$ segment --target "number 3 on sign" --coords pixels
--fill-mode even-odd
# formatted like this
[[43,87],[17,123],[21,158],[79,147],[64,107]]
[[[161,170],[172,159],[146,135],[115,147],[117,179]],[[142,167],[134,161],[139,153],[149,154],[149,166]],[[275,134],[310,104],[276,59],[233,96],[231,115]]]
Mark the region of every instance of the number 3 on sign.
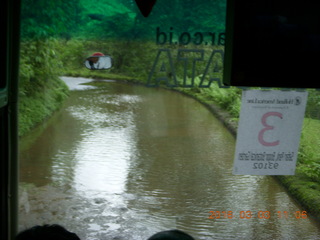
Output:
[[262,116],[261,121],[262,125],[266,128],[264,128],[260,131],[258,135],[258,139],[261,144],[265,146],[276,146],[280,144],[279,140],[271,142],[268,142],[264,140],[264,134],[266,131],[273,130],[274,128],[274,126],[269,126],[271,125],[267,124],[267,118],[271,117],[272,116],[278,117],[281,119],[283,119],[283,117],[282,113],[276,112],[267,112]]

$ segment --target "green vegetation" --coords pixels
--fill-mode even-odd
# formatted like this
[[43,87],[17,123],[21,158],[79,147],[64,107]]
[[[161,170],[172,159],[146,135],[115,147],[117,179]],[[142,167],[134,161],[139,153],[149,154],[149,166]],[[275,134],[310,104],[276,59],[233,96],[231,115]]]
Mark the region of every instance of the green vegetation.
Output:
[[19,103],[19,135],[21,136],[25,134],[38,124],[42,122],[47,118],[51,116],[52,113],[60,107],[66,97],[68,93],[68,89],[60,79],[52,79],[53,81],[46,85],[41,87],[39,87],[39,91],[29,96],[21,96]]
[[301,161],[299,163],[298,169],[305,173],[309,178],[316,182],[320,182],[320,152],[319,148],[320,144],[320,121],[317,119],[305,118],[304,122],[300,147],[300,157]]
[[59,69],[61,66],[61,61],[57,60],[57,54],[54,45],[56,45],[56,41],[26,41],[21,44],[20,70],[19,99],[19,137],[25,134],[31,129],[48,117],[56,110],[59,108],[68,95],[68,88],[58,77]]
[[[214,82],[209,89],[198,87],[208,64],[209,74],[205,76],[206,84],[211,77],[221,77],[222,69],[222,59],[216,59],[209,64],[210,55],[213,50],[223,50],[223,46],[219,46],[218,35],[224,32],[225,10],[226,4],[225,0],[213,1],[162,0],[158,1],[149,17],[145,18],[140,14],[133,0],[105,0],[99,1],[87,0],[54,1],[34,0],[22,0],[22,17],[20,71],[20,112],[19,117],[20,135],[26,134],[29,130],[48,117],[59,108],[68,94],[67,87],[58,78],[62,75],[89,77],[99,79],[113,79],[145,84],[152,69],[159,49],[169,49],[172,56],[173,64],[180,87],[174,89],[192,96],[208,106],[215,105],[229,113],[230,117],[227,121],[236,124],[239,116],[241,90],[237,88],[222,89]],[[320,152],[319,148],[320,124],[320,96],[319,92],[310,90],[305,123],[304,123],[296,175],[278,177],[288,190],[307,210],[312,211],[315,216],[320,216]],[[83,61],[94,52],[102,52],[109,55],[113,58],[113,66],[110,70],[98,71],[91,71],[84,68]],[[178,49],[188,50],[192,49],[204,51],[203,61],[196,62],[196,69],[194,73],[190,71],[193,63],[181,61],[185,57],[192,59],[199,57],[199,52],[180,52],[178,61]],[[185,62],[187,65],[187,78],[189,82],[194,75],[195,86],[188,88],[182,88]],[[163,66],[159,65],[168,78],[172,80],[170,60]],[[165,87],[163,81],[160,86]]]

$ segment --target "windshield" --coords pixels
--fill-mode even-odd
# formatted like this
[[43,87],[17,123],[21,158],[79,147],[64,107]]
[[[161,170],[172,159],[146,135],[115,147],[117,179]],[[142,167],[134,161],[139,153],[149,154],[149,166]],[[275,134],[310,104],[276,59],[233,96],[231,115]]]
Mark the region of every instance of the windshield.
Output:
[[[75,233],[82,239],[147,239],[157,232],[174,229],[178,229],[198,239],[315,239],[320,237],[318,204],[315,199],[319,192],[319,96],[318,90],[310,90],[300,145],[297,169],[293,176],[280,176],[232,175],[237,129],[241,105],[242,88],[224,86],[223,81],[226,36],[227,0],[208,1],[178,0],[139,1],[129,0],[72,0],[68,1],[40,0],[22,0],[21,25],[19,91],[19,231],[38,225],[58,224]],[[264,122],[263,136],[267,141],[271,122]],[[264,118],[280,120],[282,115],[273,113]]]

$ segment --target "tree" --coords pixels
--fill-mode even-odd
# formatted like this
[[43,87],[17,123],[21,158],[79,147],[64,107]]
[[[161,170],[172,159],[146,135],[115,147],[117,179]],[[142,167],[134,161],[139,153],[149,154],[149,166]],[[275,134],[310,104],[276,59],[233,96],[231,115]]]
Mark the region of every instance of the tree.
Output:
[[21,33],[22,39],[55,37],[65,37],[70,38],[73,33],[77,32],[80,21],[81,23],[82,14],[82,10],[79,3],[79,0],[70,0],[66,1],[60,0],[55,1],[51,0],[22,0],[21,19]]

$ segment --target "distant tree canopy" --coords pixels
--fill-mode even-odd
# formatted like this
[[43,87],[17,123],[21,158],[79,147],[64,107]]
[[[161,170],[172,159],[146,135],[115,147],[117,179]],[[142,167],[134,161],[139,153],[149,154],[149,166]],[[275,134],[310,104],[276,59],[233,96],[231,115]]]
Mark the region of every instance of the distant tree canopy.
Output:
[[91,39],[95,38],[104,39],[110,38],[121,39],[149,39],[154,38],[155,28],[160,27],[166,31],[173,29],[174,32],[224,32],[225,25],[226,0],[158,0],[155,5],[152,12],[147,18],[143,17],[136,5],[135,0],[70,0],[66,1],[60,0],[22,0],[22,13],[21,34],[22,38],[41,38],[45,37],[78,38]]
[[21,21],[21,35],[23,39],[28,38],[28,39],[33,38],[61,37],[70,37],[75,34],[79,31],[79,25],[82,21],[82,14],[83,10],[81,7],[79,0],[70,0],[66,1],[60,0],[22,0]]

